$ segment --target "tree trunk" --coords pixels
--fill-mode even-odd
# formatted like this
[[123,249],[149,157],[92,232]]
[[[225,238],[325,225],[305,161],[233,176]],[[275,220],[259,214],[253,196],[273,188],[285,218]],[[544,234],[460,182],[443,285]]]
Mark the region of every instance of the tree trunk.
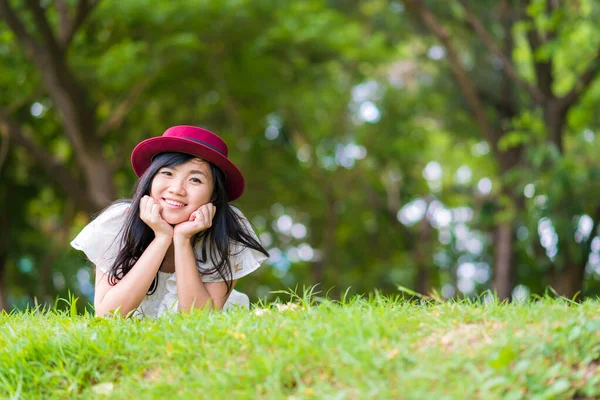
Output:
[[69,242],[70,229],[73,224],[76,212],[75,204],[70,201],[66,201],[61,224],[60,229],[58,229],[54,238],[55,242],[53,247],[40,263],[39,272],[39,282],[37,296],[41,301],[47,302],[51,302],[54,295],[53,272],[52,267],[64,250],[64,244]]
[[416,290],[417,292],[425,295],[431,291],[431,286],[430,267],[433,262],[432,257],[432,253],[429,249],[431,245],[431,225],[427,217],[422,219],[419,225],[419,241],[416,245],[415,256],[417,267],[417,273]]
[[421,263],[418,267],[417,276],[417,282],[416,291],[421,294],[426,295],[431,292],[431,282],[429,269]]
[[39,282],[36,297],[42,302],[51,302],[52,300],[53,285],[52,280],[52,267],[54,263],[58,258],[60,256],[61,250],[60,248],[56,248],[51,250],[49,254],[44,257],[39,266]]
[[499,300],[503,300],[510,299],[514,284],[514,275],[512,266],[514,258],[514,239],[512,223],[506,222],[498,225],[495,230],[494,243],[493,288]]
[[584,272],[586,270],[576,263],[567,263],[564,268],[560,270],[556,270],[553,276],[553,288],[558,294],[569,299],[573,299],[578,292],[581,293],[583,288]]
[[97,209],[101,209],[115,199],[115,189],[112,179],[112,171],[102,154],[102,141],[97,136],[97,128],[95,116],[95,106],[89,100],[85,90],[74,77],[63,59],[59,59],[55,70],[43,70],[44,81],[62,119],[66,134],[73,147],[78,163],[89,193],[91,200]]
[[546,129],[549,135],[549,141],[555,145],[560,153],[563,154],[563,142],[564,130],[566,119],[567,109],[555,99],[551,99],[544,107],[543,113]]
[[[6,264],[8,257],[8,249],[9,245],[8,241],[10,229],[8,215],[8,208],[5,206],[1,212],[0,210],[0,229],[2,229],[3,233],[0,237],[0,311],[4,310],[8,310],[8,306],[6,288],[7,287],[5,279],[6,273]],[[2,199],[6,201],[6,198]]]
[[[72,19],[67,17],[68,12],[65,7],[59,12],[62,24],[58,40],[46,15],[46,11],[39,1],[29,0],[24,6],[30,15],[37,34],[33,34],[8,2],[0,0],[0,15],[23,47],[27,57],[37,66],[44,84],[60,117],[65,134],[73,148],[80,174],[77,179],[70,178],[62,187],[69,194],[69,188],[84,181],[94,212],[113,201],[116,191],[112,180],[110,165],[102,158],[102,139],[98,134],[98,128],[96,118],[96,104],[91,100],[87,88],[79,82],[68,63],[68,45],[83,21],[95,5],[81,0]],[[38,163],[45,165],[49,160],[40,160],[38,155]],[[35,143],[35,140],[23,139],[27,142]],[[67,169],[62,170],[67,176]]]
[[[587,262],[588,255],[570,251],[570,243],[566,240],[561,250],[564,255],[564,263],[563,268],[556,268],[553,275],[552,286],[559,295],[568,298],[572,299],[576,293],[582,291],[585,266]],[[563,154],[563,139],[566,122],[566,116],[568,109],[561,104],[557,99],[552,98],[544,107],[544,120],[550,141],[554,144],[559,152]],[[577,256],[583,256],[581,262],[577,261]],[[564,205],[559,207],[559,209],[564,209]],[[592,232],[591,237],[595,236]],[[563,203],[562,200],[559,204]]]
[[87,187],[91,199],[96,208],[94,211],[98,211],[106,206],[116,199],[116,190],[112,178],[112,171],[100,151],[91,157],[85,167],[85,171]]
[[7,257],[7,249],[2,248],[0,251],[0,311],[4,310],[8,310],[7,296],[6,294],[5,273]]
[[336,200],[331,196],[327,196],[325,231],[321,248],[321,259],[312,264],[312,284],[318,284],[322,283],[325,273],[326,268],[330,262],[335,246],[336,212],[335,208]]

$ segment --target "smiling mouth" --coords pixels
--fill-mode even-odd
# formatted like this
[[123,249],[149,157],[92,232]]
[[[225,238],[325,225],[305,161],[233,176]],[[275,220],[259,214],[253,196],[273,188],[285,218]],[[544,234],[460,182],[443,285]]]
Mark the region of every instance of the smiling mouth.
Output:
[[163,198],[163,201],[169,205],[173,207],[181,208],[185,206],[187,204],[173,200]]

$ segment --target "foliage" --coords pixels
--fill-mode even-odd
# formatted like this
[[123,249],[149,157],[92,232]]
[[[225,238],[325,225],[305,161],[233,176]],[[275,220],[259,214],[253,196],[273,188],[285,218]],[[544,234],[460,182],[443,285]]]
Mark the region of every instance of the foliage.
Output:
[[[504,222],[513,226],[515,285],[535,294],[562,279],[560,273],[576,266],[587,269],[578,282],[585,296],[599,293],[600,247],[595,228],[600,219],[596,130],[600,124],[595,109],[600,93],[597,78],[581,86],[582,73],[595,65],[600,7],[590,0],[548,9],[545,1],[515,2],[515,23],[506,29],[500,2],[326,1],[179,1],[103,0],[94,8],[71,41],[64,60],[93,112],[91,120],[99,141],[97,170],[108,170],[116,197],[127,197],[135,180],[127,159],[135,143],[178,123],[206,126],[223,136],[230,145],[230,156],[245,174],[248,188],[238,205],[253,223],[272,256],[267,266],[239,283],[239,288],[255,298],[268,297],[271,289],[321,282],[339,297],[350,287],[350,293],[393,292],[398,283],[422,292],[441,290],[445,296],[473,296],[491,288],[496,248],[495,229]],[[0,241],[0,280],[13,308],[48,300],[70,289],[91,299],[92,266],[67,244],[102,206],[86,207],[57,181],[53,166],[63,165],[78,188],[91,186],[50,86],[4,18],[0,20],[0,59],[6,70],[0,77],[0,117],[7,114],[20,128],[24,137],[46,151],[53,160],[42,161],[18,140],[8,138],[6,123],[0,121],[2,148],[9,148],[0,166],[1,227],[6,234]],[[557,98],[581,87],[586,89],[565,115],[562,149],[550,140],[545,105],[532,100],[528,89],[507,80],[505,67],[468,23],[468,4],[500,48],[511,38],[514,46],[508,55],[518,77],[528,85],[538,85],[540,64],[549,63],[553,72],[550,92]],[[415,13],[416,3],[428,9],[449,35],[492,129],[498,135],[496,144],[486,137],[456,79],[448,50]],[[27,2],[7,1],[35,38],[44,40]],[[61,30],[59,6],[43,3],[46,16],[54,33]],[[546,41],[536,49],[529,37],[536,31]],[[504,160],[515,152],[520,155],[510,166]]]

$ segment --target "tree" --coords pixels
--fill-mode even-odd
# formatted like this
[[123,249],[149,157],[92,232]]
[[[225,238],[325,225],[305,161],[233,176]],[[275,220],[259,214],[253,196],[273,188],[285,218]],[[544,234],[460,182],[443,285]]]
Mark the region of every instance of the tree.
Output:
[[[14,119],[6,107],[0,110],[0,119],[3,131],[7,132],[7,136],[17,144],[26,148],[39,165],[44,165],[49,177],[83,209],[92,212],[107,205],[115,196],[115,189],[112,179],[111,168],[103,156],[101,130],[97,123],[96,112],[97,106],[69,63],[69,51],[74,37],[98,2],[83,0],[79,1],[75,9],[70,9],[65,1],[57,1],[56,8],[59,22],[58,29],[54,28],[40,2],[36,0],[27,0],[24,9],[15,9],[8,0],[1,0],[0,5],[0,15],[6,23],[28,58],[37,68],[45,89],[58,113],[66,136],[74,150],[75,159],[80,175],[76,173],[63,162],[43,148],[35,139],[24,132],[28,129]],[[18,15],[27,12],[29,24],[25,23],[23,16]]]
[[[516,238],[515,216],[524,210],[523,194],[514,190],[514,172],[524,168],[532,168],[527,152],[527,141],[515,135],[515,120],[524,115],[531,108],[540,113],[545,129],[545,140],[560,154],[564,153],[568,114],[592,86],[600,70],[600,45],[591,54],[587,53],[576,64],[585,66],[566,93],[557,93],[557,83],[561,78],[557,60],[562,48],[571,44],[569,30],[582,23],[580,13],[584,8],[593,8],[592,3],[580,2],[576,5],[560,5],[554,1],[513,2],[506,0],[499,2],[479,2],[475,8],[463,0],[450,4],[450,9],[442,9],[446,17],[454,18],[457,24],[466,23],[470,28],[469,35],[475,35],[476,40],[469,53],[477,60],[482,59],[476,52],[483,47],[488,65],[498,64],[495,81],[499,83],[497,92],[500,96],[491,95],[485,83],[472,79],[456,44],[456,36],[465,33],[462,25],[454,25],[452,32],[440,20],[433,8],[420,0],[405,0],[404,4],[444,46],[452,73],[477,124],[481,135],[490,145],[503,181],[501,193],[515,212],[505,220],[497,221],[494,234],[494,288],[500,298],[508,298],[514,285],[516,256],[515,242]],[[589,256],[591,242],[596,234],[591,234],[582,248],[577,262],[567,258],[563,267],[559,267],[557,279],[554,283],[560,294],[571,297],[582,288],[583,272]],[[528,67],[515,59],[515,39],[520,39],[520,32],[527,38],[534,76],[532,81],[525,73]],[[592,14],[598,10],[587,12],[585,23],[592,24]],[[594,211],[594,233],[600,214]],[[474,41],[466,38],[467,44]]]
[[[47,175],[51,184],[39,183],[41,189],[51,189],[59,210],[69,210],[68,203],[74,203],[74,223],[77,228],[87,222],[87,217],[115,198],[117,193],[126,193],[134,180],[126,161],[129,150],[141,139],[162,132],[166,126],[184,123],[203,125],[218,132],[233,146],[232,153],[237,154],[236,163],[246,170],[260,158],[267,175],[258,173],[246,175],[250,186],[256,188],[254,196],[242,200],[249,215],[260,212],[267,216],[274,200],[286,204],[288,210],[298,208],[299,217],[310,214],[312,246],[321,249],[321,257],[307,263],[312,266],[314,280],[322,279],[325,270],[334,270],[338,262],[334,255],[339,245],[336,241],[338,199],[345,197],[342,187],[332,188],[330,183],[346,173],[321,164],[321,158],[333,155],[347,133],[335,127],[347,118],[347,102],[355,81],[362,74],[355,68],[343,69],[381,56],[380,40],[375,34],[372,40],[364,40],[360,25],[329,8],[322,2],[306,3],[198,2],[157,2],[150,9],[145,1],[88,3],[78,2],[77,12],[69,11],[62,2],[44,9],[32,0],[21,8],[5,0],[2,4],[2,16],[11,33],[4,44],[12,49],[9,59],[15,67],[11,71],[26,71],[28,90],[17,91],[15,80],[2,81],[10,103],[4,104],[2,132],[14,143],[27,150],[28,166]],[[297,159],[298,151],[305,151],[307,144],[315,156],[309,168]],[[290,243],[289,235],[273,232],[282,251],[302,243]],[[275,140],[265,139],[265,130],[280,119],[280,136]],[[324,199],[326,206],[301,204],[300,199],[309,202]],[[290,186],[300,188],[298,193],[281,191]],[[335,118],[319,110],[338,110]],[[43,265],[44,254],[39,254],[35,266]],[[44,110],[40,115],[30,107],[31,103]],[[143,108],[136,103],[144,92]],[[12,252],[11,263],[17,263],[18,255]],[[325,154],[316,154],[321,147]]]

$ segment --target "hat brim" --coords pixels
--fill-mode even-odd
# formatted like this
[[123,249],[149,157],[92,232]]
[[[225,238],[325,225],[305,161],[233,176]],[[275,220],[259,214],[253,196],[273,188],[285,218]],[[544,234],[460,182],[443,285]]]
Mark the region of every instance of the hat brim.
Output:
[[244,193],[245,183],[243,175],[239,169],[226,157],[211,147],[186,139],[175,137],[166,137],[162,136],[148,139],[141,142],[134,149],[131,156],[131,163],[136,176],[140,177],[147,169],[150,165],[154,156],[160,153],[171,152],[179,152],[193,155],[203,159],[213,164],[222,170],[226,177],[226,184],[228,197],[228,201],[232,201],[237,199]]

